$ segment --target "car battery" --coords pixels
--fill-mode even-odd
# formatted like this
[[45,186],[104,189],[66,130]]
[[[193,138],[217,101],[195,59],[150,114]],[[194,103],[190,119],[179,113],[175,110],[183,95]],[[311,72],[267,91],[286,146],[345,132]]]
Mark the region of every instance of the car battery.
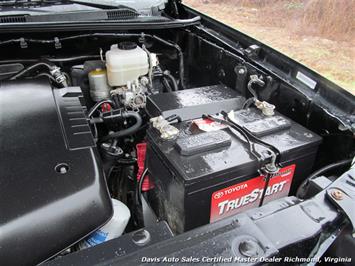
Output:
[[[202,119],[181,122],[173,125],[179,130],[178,137],[168,140],[162,139],[160,133],[152,126],[147,133],[148,144],[146,164],[156,188],[149,192],[149,202],[161,220],[167,220],[173,231],[180,233],[208,223],[216,221],[254,207],[258,207],[265,187],[266,179],[260,172],[260,163],[252,154],[249,146],[238,132],[224,125]],[[277,113],[270,117],[263,115],[261,111],[255,108],[234,111],[235,122],[263,141],[277,148],[280,152],[279,160],[280,170],[271,176],[263,198],[265,203],[295,192],[300,183],[310,174],[321,139],[319,136],[287,118]]]

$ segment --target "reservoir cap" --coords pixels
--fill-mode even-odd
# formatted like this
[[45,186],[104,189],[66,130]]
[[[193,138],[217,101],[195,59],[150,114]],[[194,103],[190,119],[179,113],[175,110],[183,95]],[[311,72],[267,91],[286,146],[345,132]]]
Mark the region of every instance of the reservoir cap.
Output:
[[122,42],[118,43],[118,48],[122,50],[132,50],[136,48],[137,46],[137,44],[133,42],[125,41],[127,42]]

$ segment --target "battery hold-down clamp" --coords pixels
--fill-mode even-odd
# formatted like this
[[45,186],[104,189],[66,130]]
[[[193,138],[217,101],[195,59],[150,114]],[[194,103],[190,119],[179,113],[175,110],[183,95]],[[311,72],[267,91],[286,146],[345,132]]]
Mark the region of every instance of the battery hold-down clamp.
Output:
[[[218,116],[207,115],[203,115],[202,119],[209,119],[211,120],[227,126],[231,132],[239,138],[239,134],[237,136],[233,130],[235,130],[242,135],[249,146],[249,149],[251,153],[257,160],[259,164],[258,171],[260,174],[264,176],[265,185],[264,187],[259,205],[259,207],[263,205],[264,200],[266,193],[270,180],[280,169],[280,151],[276,147],[265,142],[260,139],[253,134],[246,128],[241,126],[234,121],[234,112],[230,112],[229,114],[225,112],[221,112],[222,117]],[[261,152],[258,152],[256,148],[257,145],[261,146],[265,149]]]

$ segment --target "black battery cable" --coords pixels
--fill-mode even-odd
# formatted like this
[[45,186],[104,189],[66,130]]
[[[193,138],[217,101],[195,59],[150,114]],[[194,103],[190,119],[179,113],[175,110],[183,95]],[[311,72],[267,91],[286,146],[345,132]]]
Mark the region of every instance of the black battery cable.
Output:
[[280,158],[280,151],[274,146],[270,144],[263,141],[254,135],[248,130],[239,125],[229,118],[227,113],[223,112],[220,113],[223,115],[224,119],[217,118],[213,116],[209,115],[203,115],[203,117],[228,126],[238,131],[246,140],[249,145],[251,153],[254,155],[259,162],[262,162],[263,160],[262,156],[257,152],[255,148],[255,144],[258,144],[267,148],[272,151],[275,155],[276,156],[275,160],[274,160],[276,164],[279,162]]
[[[227,112],[221,112],[224,118],[224,119],[217,118],[210,115],[203,115],[204,120],[206,118],[214,121],[228,126],[233,129],[237,131],[244,137],[246,141],[249,145],[249,149],[250,151],[258,161],[260,165],[261,164],[263,161],[263,157],[257,152],[255,148],[255,144],[257,144],[266,147],[270,151],[272,156],[271,163],[265,164],[260,166],[260,174],[264,176],[265,183],[260,202],[259,207],[263,205],[266,193],[270,180],[278,171],[280,169],[279,164],[281,152],[274,146],[265,142],[258,138],[254,135],[248,130],[239,125],[229,118]],[[233,134],[235,132],[231,131]]]
[[242,127],[236,123],[231,119],[229,117],[227,113],[223,111],[222,114],[226,120],[234,125],[235,126],[240,128],[238,129],[245,131],[249,137],[254,142],[260,145],[262,145],[266,147],[273,152],[271,153],[272,157],[271,162],[261,167],[261,174],[264,175],[265,184],[264,187],[259,205],[260,208],[263,205],[267,189],[269,185],[270,179],[278,172],[280,168],[279,165],[281,153],[280,152],[276,147],[270,144],[265,142],[258,138],[245,128]]
[[148,172],[148,168],[146,168],[140,176],[136,191],[136,199],[139,204],[142,205],[142,189],[144,180]]

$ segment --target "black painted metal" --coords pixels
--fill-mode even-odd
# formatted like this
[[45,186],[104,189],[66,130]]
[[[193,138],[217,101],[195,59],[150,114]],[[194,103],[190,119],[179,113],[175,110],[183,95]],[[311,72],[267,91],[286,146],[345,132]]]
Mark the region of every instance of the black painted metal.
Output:
[[32,265],[40,262],[56,254],[76,242],[104,224],[112,214],[112,208],[98,156],[86,118],[83,107],[79,102],[80,88],[71,88],[52,90],[48,82],[44,80],[23,81],[5,82],[0,84],[0,106],[1,112],[0,147],[0,260],[2,265]]
[[[337,207],[327,199],[327,191],[323,190],[309,200],[302,201],[294,197],[289,197],[273,201],[260,208],[256,208],[243,213],[190,231],[172,238],[145,247],[136,252],[125,254],[118,254],[112,259],[112,255],[100,254],[99,246],[91,249],[91,253],[78,252],[63,260],[68,265],[118,265],[122,266],[143,265],[150,259],[150,265],[175,264],[180,265],[184,257],[185,260],[200,259],[194,263],[200,262],[204,265],[219,265],[225,263],[232,265],[260,265],[270,262],[276,262],[281,265],[299,265],[303,262],[287,262],[286,259],[308,258],[317,242],[323,243],[321,236],[327,234],[331,235],[347,221],[344,215],[337,211]],[[331,185],[343,190],[349,174],[355,175],[355,168],[340,177]],[[103,244],[112,249],[116,243],[121,243],[120,239]],[[180,260],[175,263],[163,260],[176,258]],[[85,254],[91,257],[91,261],[85,261]],[[352,254],[341,252],[344,257]],[[351,204],[355,204],[354,197]],[[354,241],[349,241],[353,245]]]
[[44,265],[52,266],[83,265],[95,265],[103,263],[108,265],[114,262],[118,257],[125,256],[130,256],[138,251],[147,247],[172,238],[173,234],[166,222],[160,222],[127,234],[115,239],[113,239],[97,246],[77,252],[67,256],[61,257],[43,264]]

